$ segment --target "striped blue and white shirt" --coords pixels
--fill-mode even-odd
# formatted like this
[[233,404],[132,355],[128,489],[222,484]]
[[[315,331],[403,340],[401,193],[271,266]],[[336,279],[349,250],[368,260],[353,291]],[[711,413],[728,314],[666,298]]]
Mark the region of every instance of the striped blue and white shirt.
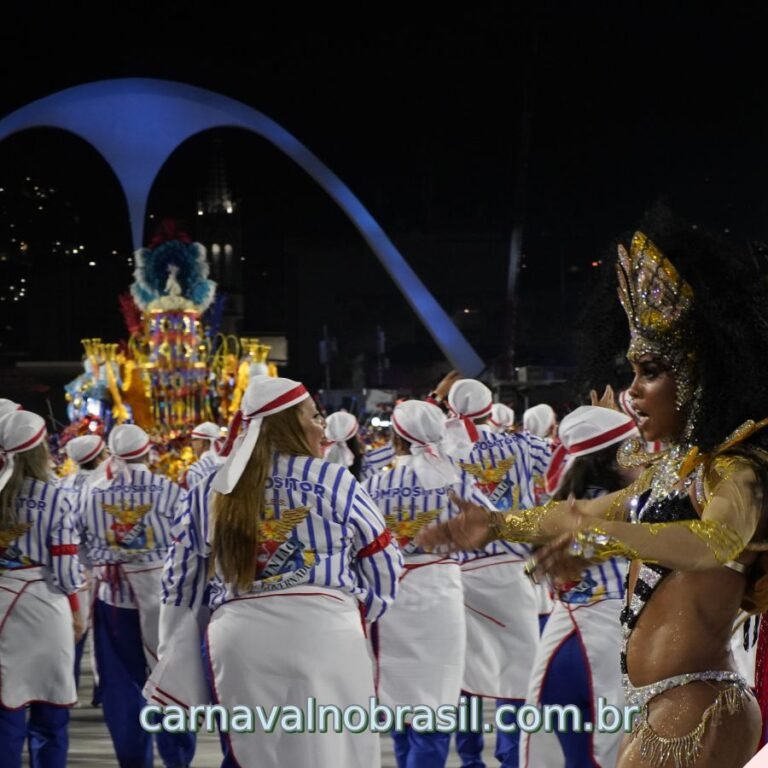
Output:
[[[543,474],[547,467],[550,455],[547,442],[528,434],[514,433],[495,434],[487,425],[477,425],[479,436],[467,459],[454,461],[462,470],[473,478],[481,492],[486,495],[496,509],[506,512],[535,507],[535,479],[537,474]],[[527,545],[504,541],[493,541],[483,550],[475,550],[464,554],[465,561],[482,557],[512,553],[524,559],[530,556],[531,548]]]
[[190,465],[184,478],[184,483],[187,489],[191,489],[209,475],[213,473],[223,464],[224,460],[212,451],[207,451],[201,455],[199,460]]
[[172,526],[172,543],[165,562],[162,580],[162,600],[164,604],[195,609],[204,603],[204,594],[208,581],[208,564],[210,532],[210,514],[213,502],[213,483],[216,473],[211,473],[182,496],[178,509],[178,514]]
[[[440,488],[424,489],[411,466],[413,456],[397,456],[394,469],[385,473],[378,473],[365,482],[365,488],[375,502],[406,557],[425,554],[424,550],[414,544],[413,539],[421,528],[439,522],[444,522],[457,515],[460,511],[448,494],[452,490],[460,497],[493,510],[491,503],[478,489],[472,477],[467,473],[461,473],[460,482]],[[460,554],[453,554],[452,559],[461,559]],[[439,560],[444,558],[436,554],[435,559]]]
[[[368,622],[380,618],[394,599],[403,562],[398,545],[391,540],[382,516],[364,489],[344,467],[315,458],[275,454],[265,491],[265,505],[260,523],[260,541],[257,553],[255,579],[250,593],[267,593],[305,584],[341,590],[357,597],[364,606]],[[210,554],[212,494],[210,477],[186,494],[184,511],[174,528],[174,559],[166,563],[163,581],[163,601],[191,607],[199,600],[206,560]],[[210,584],[210,605],[212,609],[241,595],[234,585],[226,584],[218,572]]]
[[108,603],[120,607],[136,607],[135,598],[129,585],[119,577],[113,566],[123,563],[140,564],[164,561],[171,543],[171,528],[182,489],[164,476],[153,474],[143,464],[129,465],[129,478],[120,475],[108,486],[85,485],[81,491],[78,515],[78,524],[85,553],[99,583],[98,598]]
[[48,569],[55,585],[67,595],[77,592],[84,581],[83,574],[78,555],[79,538],[75,526],[75,513],[77,506],[77,495],[52,484],[27,477],[23,481],[16,503],[17,522],[0,529],[0,571],[36,566],[42,566]]
[[549,439],[540,437],[526,431],[519,435],[526,440],[530,447],[531,467],[533,477],[535,502],[538,506],[547,502],[549,498],[546,489],[546,476],[554,451],[553,442]]
[[59,486],[60,488],[79,492],[82,488],[83,484],[87,482],[94,474],[97,470],[89,470],[80,468],[59,480]]
[[366,480],[394,462],[396,455],[392,443],[387,444],[374,450],[368,451],[363,455],[361,474],[361,478]]
[[[586,604],[592,604],[605,599],[623,599],[625,594],[625,581],[629,562],[623,558],[612,558],[604,562],[593,565],[583,572],[582,578],[579,582],[569,584],[555,594],[559,600],[574,607]],[[609,493],[605,489],[596,487],[589,487],[584,495],[585,499],[592,499]]]
[[191,611],[196,620],[200,617],[200,609],[208,610],[210,602],[208,569],[209,559],[209,512],[212,508],[214,472],[212,472],[183,495],[179,503],[177,516],[172,525],[172,542],[165,561],[161,583],[161,608],[159,630],[159,649],[162,656],[170,638],[184,618],[184,614]]

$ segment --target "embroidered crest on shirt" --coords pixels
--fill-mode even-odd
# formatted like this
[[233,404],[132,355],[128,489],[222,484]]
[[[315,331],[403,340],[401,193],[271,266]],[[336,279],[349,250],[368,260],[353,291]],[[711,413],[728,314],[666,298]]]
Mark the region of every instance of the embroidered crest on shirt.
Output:
[[508,476],[508,472],[515,463],[516,457],[512,456],[497,462],[495,466],[486,460],[482,460],[478,463],[472,463],[460,462],[461,469],[476,478],[478,489],[487,496],[497,509],[515,511],[519,509],[519,501],[520,491],[518,486],[514,486]]
[[32,523],[16,523],[0,529],[0,569],[5,569],[7,570],[24,567],[32,563],[27,557],[23,556],[18,546],[11,544],[28,531]]
[[106,533],[107,540],[111,548],[121,550],[129,550],[135,552],[142,552],[151,550],[154,546],[154,533],[152,528],[142,521],[144,517],[152,508],[152,504],[142,504],[134,506],[124,500],[122,504],[102,504],[105,512],[117,519]]
[[506,475],[515,462],[515,456],[512,456],[498,461],[495,466],[488,461],[482,460],[477,463],[473,463],[459,462],[462,469],[477,479],[477,483],[485,485],[497,485]]
[[562,602],[573,604],[589,604],[595,602],[604,598],[606,594],[605,588],[599,584],[587,571],[581,581],[567,583],[561,590],[559,596]]
[[258,579],[278,579],[281,575],[305,567],[311,567],[316,562],[316,553],[310,549],[306,549],[295,534],[295,528],[306,518],[310,511],[310,507],[301,507],[293,509],[280,509],[273,506],[266,506],[261,520],[258,524],[259,548],[257,556],[256,573]]
[[431,523],[439,516],[441,509],[421,511],[402,509],[394,514],[385,515],[386,526],[391,530],[401,547],[405,547],[416,535],[422,528]]

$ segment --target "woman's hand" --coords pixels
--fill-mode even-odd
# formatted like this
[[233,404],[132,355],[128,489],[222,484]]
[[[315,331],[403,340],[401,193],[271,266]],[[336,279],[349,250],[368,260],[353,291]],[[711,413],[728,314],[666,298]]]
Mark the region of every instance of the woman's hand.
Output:
[[590,395],[591,405],[610,409],[621,412],[621,410],[616,403],[614,391],[610,385],[607,385],[602,395],[599,398],[596,390],[591,390]]
[[583,572],[592,563],[583,554],[575,538],[576,533],[588,526],[589,520],[585,521],[584,517],[574,497],[570,495],[565,517],[560,521],[560,529],[565,531],[538,549],[532,558],[534,567],[531,569],[535,580],[544,576],[548,576],[555,586],[580,579]]
[[484,548],[493,538],[491,527],[492,516],[498,514],[484,507],[459,498],[455,493],[451,492],[450,496],[451,500],[460,510],[460,514],[446,522],[430,526],[419,531],[415,538],[415,543],[427,551],[441,551],[452,552],[460,550],[471,550]]
[[590,561],[574,553],[572,548],[574,540],[572,534],[563,534],[539,549],[533,557],[534,565],[532,570],[534,581],[538,581],[541,577],[547,576],[555,587],[581,580],[583,572],[591,565]]
[[437,385],[434,390],[437,399],[441,401],[446,399],[451,388],[454,383],[461,378],[460,372],[456,370],[451,370]]

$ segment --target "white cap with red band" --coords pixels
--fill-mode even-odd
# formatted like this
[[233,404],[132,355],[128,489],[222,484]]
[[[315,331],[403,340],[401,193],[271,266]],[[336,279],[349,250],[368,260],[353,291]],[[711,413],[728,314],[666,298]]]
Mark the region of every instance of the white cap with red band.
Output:
[[561,442],[554,454],[547,472],[546,484],[548,492],[553,492],[559,484],[568,466],[575,458],[599,451],[632,437],[638,436],[639,432],[632,418],[616,410],[598,406],[581,406],[566,416],[559,425],[559,435]]
[[129,424],[124,424],[113,427],[108,439],[108,445],[111,455],[108,461],[103,464],[103,474],[93,484],[97,487],[107,487],[118,477],[126,480],[130,479],[130,472],[128,462],[146,455],[151,450],[151,441],[147,433],[137,425]]
[[428,491],[461,481],[459,473],[454,467],[441,453],[441,444],[446,434],[446,419],[440,408],[428,402],[413,400],[408,400],[397,405],[393,411],[392,424],[394,431],[402,438],[410,443],[410,451],[413,457],[410,466],[416,475],[421,486]]
[[581,406],[566,416],[562,421],[559,428],[559,438],[571,456],[576,457],[595,452],[639,434],[633,419],[625,414],[615,410],[598,406]]
[[113,456],[126,461],[139,458],[149,452],[152,444],[148,435],[140,426],[130,424],[116,426],[110,433],[108,442],[110,451]]
[[0,417],[5,415],[22,409],[21,405],[11,400],[3,398],[0,398]]
[[491,414],[489,421],[494,432],[502,432],[514,425],[514,410],[501,403],[493,403]]
[[45,420],[38,415],[28,411],[15,410],[0,417],[0,490],[2,490],[10,479],[13,472],[15,455],[31,450],[43,442],[46,436]]
[[523,415],[523,425],[524,429],[539,437],[547,437],[556,421],[556,416],[555,412],[549,404],[541,403],[526,410]]
[[480,435],[473,420],[487,417],[491,412],[493,403],[492,392],[482,382],[472,379],[461,379],[454,382],[449,391],[447,400],[450,409],[456,418],[449,419],[446,424],[447,435],[446,442],[449,454],[461,458],[466,458]]
[[354,455],[346,442],[357,434],[359,427],[358,420],[353,414],[343,411],[339,411],[328,416],[326,423],[325,436],[332,443],[327,449],[325,455],[326,460],[334,463],[338,463],[348,467],[354,463]]
[[189,436],[193,439],[197,439],[215,441],[221,437],[221,430],[218,425],[210,421],[206,421],[196,426]]
[[65,448],[65,452],[71,460],[79,464],[86,464],[99,456],[106,447],[104,440],[98,435],[87,435],[76,437],[67,442]]
[[[252,454],[259,435],[262,421],[265,417],[275,414],[294,406],[309,398],[309,393],[301,383],[285,378],[275,378],[267,376],[256,376],[249,384],[242,398],[240,411],[236,414],[230,426],[227,443],[222,451],[222,455],[228,455],[226,461],[218,471],[213,482],[213,489],[220,493],[229,495],[235,487]],[[241,426],[245,428],[245,432],[241,433]]]

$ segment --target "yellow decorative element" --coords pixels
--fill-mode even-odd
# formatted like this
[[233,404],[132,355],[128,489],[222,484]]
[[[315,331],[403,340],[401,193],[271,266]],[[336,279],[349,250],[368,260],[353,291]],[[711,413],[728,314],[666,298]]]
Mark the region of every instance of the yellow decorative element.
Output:
[[85,350],[87,359],[91,366],[93,379],[98,381],[99,375],[100,358],[103,354],[102,350],[103,346],[100,338],[94,338],[90,339],[82,339],[81,342]]
[[674,372],[677,386],[676,403],[679,407],[690,404],[695,396],[695,360],[690,348],[688,316],[693,305],[693,290],[680,276],[675,268],[661,253],[645,234],[637,232],[633,237],[629,253],[619,245],[617,269],[620,299],[629,320],[631,340],[627,356],[630,361],[636,362],[645,356],[663,360]]
[[57,473],[57,477],[63,478],[75,473],[79,470],[79,465],[71,459],[72,458],[67,457],[62,465],[58,468]]
[[621,443],[617,453],[617,462],[621,468],[632,469],[645,466],[659,461],[664,454],[663,452],[652,452],[648,451],[646,443],[640,437],[630,438]]
[[723,452],[742,442],[756,432],[768,426],[768,419],[764,419],[756,423],[754,420],[748,420],[738,427],[721,445],[716,448],[716,453]]
[[164,311],[176,311],[195,310],[197,305],[182,296],[167,295],[169,296],[162,296],[150,302],[147,306],[147,311],[153,312]]
[[669,347],[679,348],[683,322],[693,303],[693,290],[681,277],[673,265],[662,254],[645,234],[638,232],[633,236],[629,253],[619,245],[617,268],[620,300],[629,320],[632,337],[630,353],[634,350],[641,354],[652,353],[670,360],[667,352]]
[[234,414],[239,409],[242,397],[248,385],[250,370],[250,363],[246,361],[242,361],[237,369],[237,374],[235,388],[232,397],[230,408]]
[[558,502],[551,500],[546,505],[509,513],[490,513],[490,528],[494,538],[504,540],[536,543],[542,539],[541,521]]
[[271,350],[271,346],[260,343],[259,338],[241,338],[240,341],[243,355],[247,358],[250,363],[267,363],[268,355]]
[[186,446],[178,453],[174,450],[169,450],[159,456],[156,462],[154,462],[150,468],[155,473],[164,475],[174,482],[180,483],[190,465],[197,460],[190,446]]
[[279,518],[274,507],[268,506],[264,511],[262,519],[258,524],[258,535],[260,540],[265,541],[283,542],[287,540],[290,534],[308,515],[310,508],[304,507],[293,509],[287,509],[280,511]]
[[400,510],[406,516],[399,518],[397,514],[385,515],[385,521],[387,526],[398,539],[411,539],[415,537],[419,530],[434,521],[439,516],[441,509],[430,510],[417,512],[406,510]]
[[697,447],[693,447],[681,466],[679,472],[680,479],[686,476],[699,465],[719,460],[721,454],[741,443],[754,434],[768,426],[768,419],[764,419],[758,422],[748,420],[742,424],[727,437],[725,441],[716,447],[711,453],[701,454]]
[[693,446],[683,460],[679,467],[678,474],[679,479],[682,479],[686,477],[701,463],[702,458],[697,446]]
[[124,393],[128,391],[131,385],[131,380],[133,372],[137,365],[135,360],[131,359],[127,359],[122,355],[118,356],[118,361],[121,365],[123,371],[121,388]]
[[104,356],[104,368],[106,376],[107,387],[112,399],[112,415],[116,424],[121,424],[127,421],[129,415],[127,409],[123,404],[121,394],[117,382],[115,374],[115,370],[118,366],[117,357],[117,344],[103,344]]
[[704,504],[708,503],[721,484],[729,479],[732,475],[741,470],[747,469],[753,466],[745,457],[729,455],[718,455],[712,460],[703,476],[703,498]]
[[0,529],[0,551],[6,549],[10,544],[28,531],[31,527],[32,523],[16,523]]
[[673,526],[685,528],[702,540],[721,565],[735,559],[744,549],[746,544],[737,532],[722,522],[715,520],[702,520],[698,519],[665,523],[655,523],[647,525],[649,532],[654,535]]
[[149,512],[152,508],[152,504],[145,504],[133,506],[126,500],[121,504],[109,504],[103,503],[102,506],[105,512],[117,518],[123,524],[135,524]]
[[311,549],[305,549],[302,553],[304,565],[306,567],[312,567],[317,561],[317,555],[315,551]]
[[460,462],[461,468],[472,476],[477,478],[480,483],[485,484],[498,484],[505,477],[509,470],[513,466],[516,457],[512,456],[500,461],[494,466],[488,461],[484,460],[478,463],[472,463]]

